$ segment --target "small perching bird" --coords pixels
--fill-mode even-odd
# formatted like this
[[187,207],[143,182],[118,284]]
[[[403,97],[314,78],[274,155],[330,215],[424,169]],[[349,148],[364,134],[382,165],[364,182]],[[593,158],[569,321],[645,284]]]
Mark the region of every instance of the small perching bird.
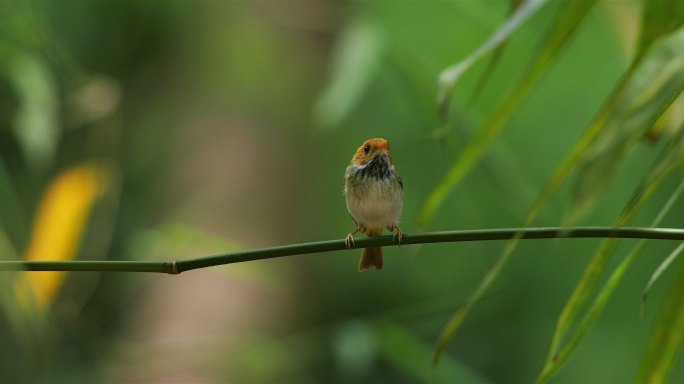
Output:
[[[398,226],[403,207],[403,183],[394,166],[390,152],[389,143],[384,138],[373,138],[365,141],[358,149],[351,160],[351,164],[346,168],[344,192],[348,211],[357,225],[356,229],[347,235],[345,241],[349,248],[354,242],[353,238],[354,234],[361,232],[368,236],[381,236],[384,227],[390,232],[396,231],[395,238],[400,244],[402,240],[402,232]],[[383,265],[382,247],[369,247],[363,249],[359,265],[359,271],[364,271],[371,268],[382,269]]]

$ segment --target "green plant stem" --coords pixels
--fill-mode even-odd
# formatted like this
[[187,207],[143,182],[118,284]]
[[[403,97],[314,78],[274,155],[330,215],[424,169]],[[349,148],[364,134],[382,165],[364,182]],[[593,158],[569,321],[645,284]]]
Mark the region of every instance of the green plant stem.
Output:
[[[228,264],[304,254],[320,253],[347,249],[344,240],[325,241],[297,244],[229,253],[176,261],[43,261],[0,261],[0,271],[89,271],[112,272],[153,272],[175,274],[190,270]],[[528,239],[575,238],[633,238],[637,239],[684,240],[684,229],[628,227],[577,227],[571,228],[551,227],[541,228],[522,228],[488,229],[435,232],[403,236],[402,245],[434,243],[503,240],[509,240],[515,238]],[[374,246],[398,246],[392,235],[359,239],[350,247],[353,249]]]

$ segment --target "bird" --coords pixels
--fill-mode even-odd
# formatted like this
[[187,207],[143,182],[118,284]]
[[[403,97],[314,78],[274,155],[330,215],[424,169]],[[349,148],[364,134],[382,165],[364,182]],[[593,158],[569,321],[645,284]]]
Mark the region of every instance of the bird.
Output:
[[[354,235],[360,232],[368,236],[380,236],[385,228],[391,233],[396,232],[393,239],[401,245],[403,234],[398,225],[403,209],[403,182],[393,162],[388,141],[383,138],[372,138],[367,140],[358,148],[346,169],[344,179],[344,192],[347,209],[356,225],[356,229],[345,237],[345,243],[349,250],[354,242]],[[383,268],[382,247],[368,247],[363,249],[358,269],[362,272],[374,268],[379,270]]]

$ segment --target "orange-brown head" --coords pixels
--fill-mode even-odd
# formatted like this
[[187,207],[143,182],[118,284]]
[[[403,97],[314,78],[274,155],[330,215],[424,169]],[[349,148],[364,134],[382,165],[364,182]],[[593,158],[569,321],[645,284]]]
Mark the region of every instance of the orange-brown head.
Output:
[[357,165],[362,165],[368,162],[374,157],[379,155],[386,154],[391,161],[391,156],[389,150],[389,145],[388,141],[382,138],[373,138],[365,141],[357,150],[352,160],[352,164]]

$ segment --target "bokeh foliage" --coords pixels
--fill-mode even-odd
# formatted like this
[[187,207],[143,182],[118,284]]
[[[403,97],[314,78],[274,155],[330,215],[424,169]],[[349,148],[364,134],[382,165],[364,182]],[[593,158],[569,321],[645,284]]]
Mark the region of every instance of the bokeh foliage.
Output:
[[[387,137],[406,186],[403,231],[569,224],[682,226],[682,204],[674,193],[682,177],[682,103],[677,100],[684,86],[681,2],[664,0],[609,2],[580,1],[250,2],[0,2],[0,258],[168,260],[247,248],[343,237],[352,228],[341,193],[343,170],[357,146],[367,137]],[[178,277],[95,273],[50,274],[2,273],[0,330],[0,380],[81,381],[403,381],[438,382],[683,380],[684,371],[677,358],[682,332],[682,263],[676,259],[651,289],[641,318],[641,293],[651,275],[677,244],[659,242],[569,240],[492,242],[401,247],[387,250],[385,271],[356,273],[357,252],[299,256],[189,272]],[[531,12],[518,29],[506,32],[503,45],[473,62],[447,90],[440,74],[471,54],[518,12]],[[440,362],[433,367],[436,345]]]

